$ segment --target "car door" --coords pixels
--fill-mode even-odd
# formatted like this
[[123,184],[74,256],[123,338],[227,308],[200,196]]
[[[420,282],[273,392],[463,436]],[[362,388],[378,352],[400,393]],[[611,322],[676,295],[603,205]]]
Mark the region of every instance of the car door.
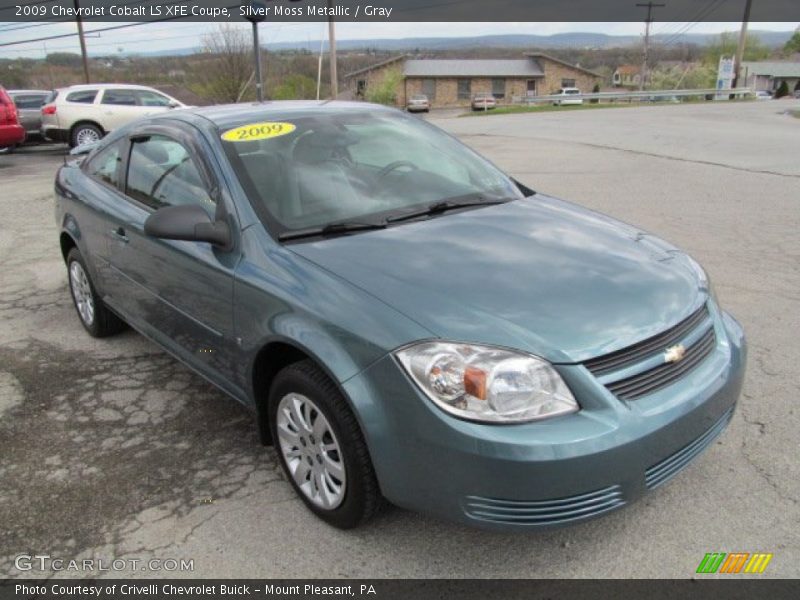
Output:
[[132,137],[126,162],[125,199],[113,216],[110,237],[110,263],[117,276],[111,302],[139,329],[155,339],[224,388],[229,389],[235,344],[232,302],[234,270],[239,257],[239,249],[221,249],[208,243],[157,239],[144,234],[144,223],[153,212],[163,207],[185,204],[198,204],[213,218],[227,220],[235,235],[238,231],[233,208],[205,154],[207,145],[189,125],[158,125],[143,129]]
[[79,227],[79,238],[82,242],[81,249],[94,271],[95,287],[104,298],[113,287],[115,282],[114,273],[110,270],[109,247],[110,216],[117,211],[117,207],[125,202],[123,182],[124,173],[123,169],[124,159],[127,152],[128,140],[124,139],[110,144],[86,160],[80,167],[85,177],[75,181],[75,195],[84,201],[71,204],[68,211]]
[[138,104],[138,99],[136,94],[136,90],[120,88],[121,89],[111,88],[102,91],[101,96],[99,100],[101,113],[101,125],[108,132],[139,118],[144,115]]

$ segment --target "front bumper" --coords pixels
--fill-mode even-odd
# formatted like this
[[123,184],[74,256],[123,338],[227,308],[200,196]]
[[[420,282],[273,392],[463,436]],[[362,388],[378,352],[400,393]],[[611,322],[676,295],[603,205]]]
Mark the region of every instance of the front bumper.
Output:
[[638,400],[624,403],[612,395],[581,364],[557,367],[581,404],[581,412],[538,422],[515,425],[489,425],[459,420],[444,413],[420,393],[391,356],[387,356],[344,384],[360,420],[384,496],[399,506],[482,527],[497,529],[537,528],[575,523],[619,508],[673,477],[722,432],[731,418],[742,386],[747,351],[742,329],[731,316],[715,311],[716,348],[704,361],[675,384]]

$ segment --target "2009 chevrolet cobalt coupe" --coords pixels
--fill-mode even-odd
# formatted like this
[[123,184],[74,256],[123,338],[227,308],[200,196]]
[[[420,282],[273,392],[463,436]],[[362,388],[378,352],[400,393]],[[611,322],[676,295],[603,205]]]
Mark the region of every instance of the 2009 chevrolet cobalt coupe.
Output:
[[530,190],[436,127],[396,110],[358,103],[269,103],[177,111],[133,123],[110,134],[85,157],[61,168],[56,179],[56,217],[72,295],[82,325],[94,337],[111,335],[129,324],[234,398],[255,409],[263,442],[274,444],[286,475],[305,504],[325,521],[342,528],[357,526],[375,513],[383,501],[484,527],[527,528],[569,524],[614,510],[670,479],[712,442],[729,423],[742,385],[746,348],[741,326],[718,306],[706,273],[691,257],[658,238],[607,217]]

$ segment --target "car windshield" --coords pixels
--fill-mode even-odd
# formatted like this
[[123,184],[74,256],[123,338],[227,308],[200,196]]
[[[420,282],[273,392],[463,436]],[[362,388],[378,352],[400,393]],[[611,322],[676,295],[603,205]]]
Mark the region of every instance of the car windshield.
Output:
[[451,200],[476,203],[519,198],[524,195],[510,178],[458,141],[431,125],[397,111],[379,110],[329,110],[324,112],[292,114],[270,120],[255,118],[239,126],[227,127],[220,132],[227,156],[262,216],[278,234],[346,222],[383,223],[393,217],[401,217],[425,207]]

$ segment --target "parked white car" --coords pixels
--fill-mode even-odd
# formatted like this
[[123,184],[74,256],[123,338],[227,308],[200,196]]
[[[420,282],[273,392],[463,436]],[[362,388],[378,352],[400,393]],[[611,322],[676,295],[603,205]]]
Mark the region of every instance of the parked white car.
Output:
[[583,99],[579,97],[573,97],[582,94],[578,88],[560,88],[554,95],[560,96],[562,97],[553,101],[553,105],[583,105]]
[[774,96],[767,91],[759,90],[755,92],[755,99],[758,100],[772,100]]
[[133,120],[177,108],[185,108],[183,103],[153,88],[135,85],[115,84],[85,84],[54,90],[41,110],[42,114],[42,132],[45,138],[54,141],[67,143],[72,147],[95,142],[111,131]]

